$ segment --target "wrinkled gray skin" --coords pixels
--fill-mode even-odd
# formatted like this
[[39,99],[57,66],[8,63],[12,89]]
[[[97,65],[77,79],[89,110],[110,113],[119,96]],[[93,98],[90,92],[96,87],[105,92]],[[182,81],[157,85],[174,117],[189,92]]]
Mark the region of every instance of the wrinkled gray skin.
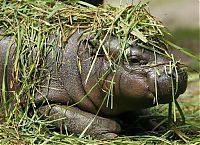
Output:
[[[134,120],[133,114],[137,114],[140,112],[145,112],[145,109],[156,105],[155,100],[155,67],[148,67],[148,65],[153,65],[155,62],[155,57],[153,53],[147,50],[144,50],[133,44],[127,51],[127,55],[129,62],[122,60],[119,67],[116,71],[116,75],[114,79],[115,84],[113,91],[114,97],[113,104],[113,108],[106,107],[106,101],[103,105],[97,117],[96,115],[97,111],[101,105],[106,94],[104,90],[108,90],[110,85],[109,81],[113,78],[113,73],[109,72],[108,74],[104,75],[109,68],[109,63],[105,55],[99,55],[87,83],[85,83],[92,61],[92,56],[98,47],[88,44],[86,49],[83,43],[77,42],[80,35],[77,31],[68,41],[65,48],[61,49],[59,60],[60,67],[58,68],[54,65],[50,66],[51,78],[48,87],[48,80],[46,84],[47,87],[40,90],[40,94],[36,95],[35,100],[37,108],[39,114],[46,118],[60,120],[53,123],[54,127],[58,129],[67,129],[70,133],[79,134],[93,121],[85,133],[94,137],[101,138],[109,138],[117,136],[122,131],[122,127],[120,123],[123,118],[119,118],[124,114],[128,114],[126,120]],[[156,53],[157,63],[156,67],[159,71],[161,75],[157,75],[157,81],[158,103],[162,104],[172,102],[171,87],[171,75],[174,75],[174,71],[172,74],[166,73],[168,69],[169,59]],[[9,43],[11,38],[6,38],[0,41],[0,86],[2,89],[2,81],[4,61]],[[187,82],[187,74],[177,65],[177,70],[179,75],[177,92],[175,96],[176,98],[186,90]],[[11,92],[20,88],[19,83],[12,86],[10,85],[12,80],[11,70],[13,67],[12,53],[14,53],[11,51],[9,64],[7,68],[7,90]],[[114,36],[110,43],[111,48],[109,53],[112,58],[116,58],[119,53],[118,50],[118,41]],[[81,67],[78,67],[77,57],[80,61]],[[104,76],[104,81],[98,81],[100,77]],[[91,92],[91,88],[98,82],[98,84]],[[82,101],[78,103],[88,92],[89,93]],[[67,107],[75,103],[77,103],[76,105],[71,107]],[[48,101],[51,106],[47,105],[47,99]],[[12,50],[16,47],[13,44]],[[152,125],[151,121],[145,121],[151,124]],[[106,41],[105,46],[108,45]]]

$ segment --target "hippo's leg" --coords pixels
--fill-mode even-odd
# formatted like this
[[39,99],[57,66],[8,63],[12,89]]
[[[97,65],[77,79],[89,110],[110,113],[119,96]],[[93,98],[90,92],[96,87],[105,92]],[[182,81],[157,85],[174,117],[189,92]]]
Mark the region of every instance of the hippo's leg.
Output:
[[38,109],[38,113],[44,117],[45,118],[47,118],[52,121],[53,119],[53,125],[54,125],[56,129],[66,130],[70,132],[71,133],[80,134],[87,128],[86,132],[85,133],[86,135],[90,135],[97,138],[111,138],[116,137],[119,132],[121,131],[121,127],[120,126],[116,121],[109,119],[97,116],[93,114],[83,111],[76,107],[67,107],[63,105],[59,105],[51,106],[46,105],[39,108]]
[[40,106],[46,104],[71,104],[71,100],[67,92],[64,88],[61,82],[56,78],[51,78],[50,80],[45,82],[43,86],[37,94],[35,98],[35,102],[36,106]]

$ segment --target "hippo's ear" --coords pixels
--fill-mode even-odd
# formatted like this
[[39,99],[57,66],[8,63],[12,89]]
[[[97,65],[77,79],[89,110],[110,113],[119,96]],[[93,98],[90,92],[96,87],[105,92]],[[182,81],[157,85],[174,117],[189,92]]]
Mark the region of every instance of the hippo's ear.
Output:
[[96,40],[92,38],[88,39],[86,39],[81,42],[82,47],[84,47],[84,50],[88,52],[90,55],[90,56],[94,56],[97,55],[99,57],[104,57],[105,54],[102,48],[98,48],[100,47],[100,45],[99,41]]
[[97,55],[99,57],[110,57],[108,58],[113,59],[117,58],[117,57],[119,54],[119,49],[115,41],[114,40],[108,41],[110,42],[105,41],[102,46],[99,41],[94,39],[89,39],[88,42],[90,50],[90,55],[92,56]]
[[117,38],[113,37],[112,37],[109,39],[105,39],[105,40],[102,45],[100,42],[100,40],[92,36],[91,36],[88,38],[81,39],[81,46],[79,47],[83,48],[81,49],[88,52],[90,56],[96,56],[97,54],[97,57],[105,57],[105,59],[111,59],[113,60],[117,58],[119,54],[119,49],[120,51],[119,46],[120,48],[119,44],[119,40]]

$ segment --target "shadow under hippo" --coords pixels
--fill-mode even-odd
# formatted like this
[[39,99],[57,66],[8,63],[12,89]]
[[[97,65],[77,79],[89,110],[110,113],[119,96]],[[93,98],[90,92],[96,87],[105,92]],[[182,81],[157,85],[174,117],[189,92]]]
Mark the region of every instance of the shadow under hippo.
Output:
[[[120,49],[119,40],[114,36],[106,40],[103,45],[105,48],[109,47],[106,55],[104,51],[99,50],[99,42],[94,44],[92,38],[85,39],[81,40],[82,32],[76,31],[67,42],[65,47],[61,49],[57,49],[57,61],[53,62],[47,67],[49,75],[44,80],[42,86],[36,95],[34,101],[37,113],[45,119],[54,120],[52,123],[55,129],[67,130],[69,133],[80,134],[84,131],[85,135],[90,135],[99,138],[111,138],[116,136],[128,128],[127,126],[131,126],[137,116],[145,112],[145,109],[159,104],[163,104],[171,102],[186,90],[187,82],[187,74],[177,62],[171,70],[171,59],[158,53],[145,49],[140,48],[136,43],[131,44],[125,51],[126,56],[120,54]],[[6,90],[8,93],[8,97],[16,91],[19,91],[21,86],[19,82],[11,85],[13,78],[12,70],[14,66],[15,50],[16,45],[14,41],[10,48],[8,63],[5,69],[5,62],[7,49],[10,44],[12,37],[6,37],[0,41],[0,89],[4,80],[3,76],[6,76]],[[148,119],[144,125],[151,129],[156,126]],[[50,62],[53,54],[49,53],[46,59]],[[117,66],[112,66],[111,61],[116,62]],[[2,101],[3,95],[1,90],[0,96]],[[174,95],[171,94],[174,90]]]

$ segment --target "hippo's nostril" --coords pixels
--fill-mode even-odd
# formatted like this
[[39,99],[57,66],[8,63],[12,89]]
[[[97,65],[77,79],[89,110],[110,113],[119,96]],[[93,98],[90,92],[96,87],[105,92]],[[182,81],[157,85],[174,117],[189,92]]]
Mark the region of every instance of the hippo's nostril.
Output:
[[173,79],[175,79],[177,75],[175,72],[171,72],[173,73],[167,73],[167,75]]
[[165,67],[165,71],[166,75],[174,80],[175,78],[177,81],[180,71],[180,69],[178,65],[174,65],[176,66],[170,66],[166,69]]

